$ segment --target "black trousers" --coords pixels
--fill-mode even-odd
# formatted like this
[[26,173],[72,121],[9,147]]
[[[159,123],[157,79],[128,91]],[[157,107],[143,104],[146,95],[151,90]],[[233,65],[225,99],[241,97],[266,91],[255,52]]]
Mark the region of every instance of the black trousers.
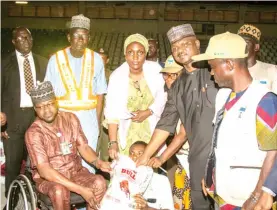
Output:
[[23,160],[26,160],[27,156],[27,152],[24,137],[25,139],[25,133],[29,126],[30,126],[34,119],[34,112],[33,108],[29,108],[25,109],[22,109],[20,113],[20,124],[17,124],[16,129],[12,130],[7,129],[7,134],[8,132],[9,138],[7,139],[3,139],[4,151],[6,163],[5,161],[5,196],[7,196],[8,190],[10,185],[14,179],[18,176],[20,172],[21,166]]
[[191,190],[192,207],[192,210],[210,210],[211,208],[211,204],[212,206],[211,202],[208,197],[205,197],[202,191]]

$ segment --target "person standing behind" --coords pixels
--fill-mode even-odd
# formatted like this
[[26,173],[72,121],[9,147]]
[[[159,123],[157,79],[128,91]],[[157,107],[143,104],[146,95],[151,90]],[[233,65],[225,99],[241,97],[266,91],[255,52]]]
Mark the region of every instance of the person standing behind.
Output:
[[269,89],[275,93],[277,93],[277,66],[272,64],[262,62],[258,60],[257,59],[257,55],[260,49],[260,44],[261,32],[258,28],[254,26],[249,24],[244,24],[238,31],[238,35],[239,35],[245,40],[247,44],[248,56],[247,62],[249,71],[253,79],[257,80],[262,84],[266,85]]
[[17,27],[12,32],[12,42],[16,50],[1,61],[1,111],[6,114],[7,122],[5,126],[1,127],[1,136],[3,140],[4,148],[4,152],[6,160],[5,194],[6,196],[11,183],[17,176],[20,172],[22,160],[26,157],[26,149],[24,141],[24,136],[25,132],[34,120],[35,114],[32,101],[30,97],[30,91],[36,84],[36,80],[43,80],[47,64],[47,59],[36,54],[32,53],[33,39],[30,31],[24,27]]
[[158,41],[154,39],[148,39],[149,49],[146,59],[147,60],[156,62],[162,66],[160,67],[164,67],[164,63],[159,60],[158,55],[159,52]]
[[[90,37],[90,20],[82,15],[72,16],[72,19],[70,29],[67,38],[71,46],[55,53],[50,59],[47,68],[45,81],[51,81],[57,98],[58,104],[61,110],[72,112],[79,118],[82,128],[88,140],[88,145],[96,150],[103,106],[103,99],[106,92],[107,86],[106,82],[103,62],[99,54],[87,48]],[[83,160],[83,166],[87,167],[92,173],[95,170]]]
[[[173,194],[174,206],[175,210],[191,209],[190,185],[189,182],[189,173],[188,154],[189,148],[184,127],[179,120],[174,137],[171,142],[162,154],[157,157],[152,157],[150,161],[148,162],[148,166],[155,168],[159,168],[175,154],[178,159],[177,167],[175,172],[173,190]],[[162,69],[161,72],[165,81],[165,90],[168,91],[171,87],[177,78],[182,74],[183,66],[176,63],[172,55],[170,55],[167,59],[165,63],[165,68]]]
[[207,68],[193,65],[191,57],[200,53],[200,42],[196,37],[191,24],[184,24],[172,28],[166,33],[171,44],[172,54],[176,62],[184,66],[183,72],[179,78],[174,83],[168,92],[168,99],[163,112],[144,154],[137,160],[137,165],[146,165],[151,157],[170,134],[174,134],[179,120],[180,119],[185,129],[186,135],[184,138],[188,137],[189,149],[189,164],[191,191],[192,209],[202,210],[210,209],[210,202],[203,195],[201,185],[201,180],[204,174],[206,162],[211,145],[212,131],[212,121],[215,110],[215,98],[217,93],[217,89],[214,82],[211,77]]
[[[108,132],[107,128],[102,125],[102,124],[104,121],[104,113],[102,113],[101,120],[100,128],[99,133],[100,133],[97,148],[97,152],[102,160],[104,160],[108,161],[109,157],[108,150],[108,143],[109,141]],[[103,61],[105,70],[105,75],[108,82],[111,73],[112,72],[107,69],[107,65],[109,62],[109,57],[107,53],[103,48],[100,48],[99,50],[99,54],[101,57]],[[105,105],[105,96],[104,98],[104,107]]]
[[100,48],[99,51],[100,52],[98,52],[102,59],[104,65],[105,71],[105,75],[108,82],[109,77],[111,73],[111,72],[107,67],[108,64],[110,60],[109,57],[108,53],[102,48]]

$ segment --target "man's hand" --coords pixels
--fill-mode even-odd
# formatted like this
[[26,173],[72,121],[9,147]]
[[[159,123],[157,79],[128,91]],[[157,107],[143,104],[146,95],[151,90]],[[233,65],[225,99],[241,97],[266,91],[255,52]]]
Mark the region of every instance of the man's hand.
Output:
[[187,151],[188,150],[184,149],[181,147],[177,153],[178,155],[182,155],[186,153]]
[[86,187],[82,187],[82,189],[80,195],[84,198],[91,208],[96,209],[99,207],[99,203],[98,203],[93,191],[94,190]]
[[205,182],[203,178],[201,182],[202,188],[202,190],[205,196],[209,195],[208,194],[205,184]]
[[141,110],[134,112],[132,112],[132,115],[134,115],[131,119],[133,122],[140,123],[144,121],[146,119],[152,114],[150,110],[148,109],[143,111]]
[[260,196],[261,195],[253,192],[249,198],[245,201],[242,207],[242,210],[254,210],[255,205],[256,205],[258,200]]
[[161,166],[163,163],[161,159],[162,158],[156,157],[152,157],[154,158],[151,158],[147,165],[153,168],[157,168],[161,167]]
[[114,160],[114,159],[118,159],[119,148],[118,147],[118,143],[113,143],[115,144],[112,144],[110,148],[108,150],[110,158]]
[[101,160],[98,160],[96,164],[96,167],[100,169],[101,171],[109,173],[112,169],[111,170],[110,162],[106,162]]
[[147,157],[144,153],[143,155],[139,157],[136,161],[136,165],[137,167],[141,165],[147,166],[146,165],[148,164],[149,158],[150,157]]
[[138,210],[146,210],[148,207],[147,201],[143,198],[141,194],[136,194],[134,197],[134,198],[136,205],[135,209]]
[[1,137],[5,139],[6,139],[10,138],[7,132],[8,131],[3,131],[5,132],[1,132]]
[[262,193],[258,202],[255,206],[254,210],[270,210],[273,204],[273,197],[269,194],[266,192],[262,192]]
[[5,125],[7,121],[6,114],[2,112],[0,112],[0,114],[1,126]]

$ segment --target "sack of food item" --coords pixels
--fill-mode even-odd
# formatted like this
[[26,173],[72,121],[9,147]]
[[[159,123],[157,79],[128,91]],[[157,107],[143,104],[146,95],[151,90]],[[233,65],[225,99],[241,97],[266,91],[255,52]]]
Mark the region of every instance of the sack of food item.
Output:
[[101,210],[113,209],[116,210],[130,210],[135,209],[135,205],[134,201],[133,196],[137,194],[143,194],[148,186],[152,178],[153,173],[153,169],[147,166],[141,166],[137,167],[134,161],[127,156],[123,155],[119,155],[119,158],[112,163],[113,170],[111,174],[111,180],[108,189],[101,202],[100,207]]

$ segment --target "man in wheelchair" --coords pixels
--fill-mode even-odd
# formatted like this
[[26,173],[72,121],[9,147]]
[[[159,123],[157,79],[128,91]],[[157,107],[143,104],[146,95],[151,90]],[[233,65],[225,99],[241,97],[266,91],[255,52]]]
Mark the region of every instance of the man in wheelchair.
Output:
[[79,120],[73,113],[67,112],[59,111],[53,88],[50,82],[46,81],[37,85],[30,93],[37,116],[37,118],[27,131],[25,135],[26,146],[30,157],[33,179],[35,181],[37,190],[41,193],[48,195],[55,210],[70,210],[70,192],[74,192],[81,195],[87,201],[87,209],[97,209],[100,202],[106,190],[106,183],[103,177],[98,175],[90,174],[88,170],[81,165],[81,156],[89,163],[101,170],[107,172],[111,171],[110,163],[98,159],[97,155],[87,143],[87,140],[82,130]]

